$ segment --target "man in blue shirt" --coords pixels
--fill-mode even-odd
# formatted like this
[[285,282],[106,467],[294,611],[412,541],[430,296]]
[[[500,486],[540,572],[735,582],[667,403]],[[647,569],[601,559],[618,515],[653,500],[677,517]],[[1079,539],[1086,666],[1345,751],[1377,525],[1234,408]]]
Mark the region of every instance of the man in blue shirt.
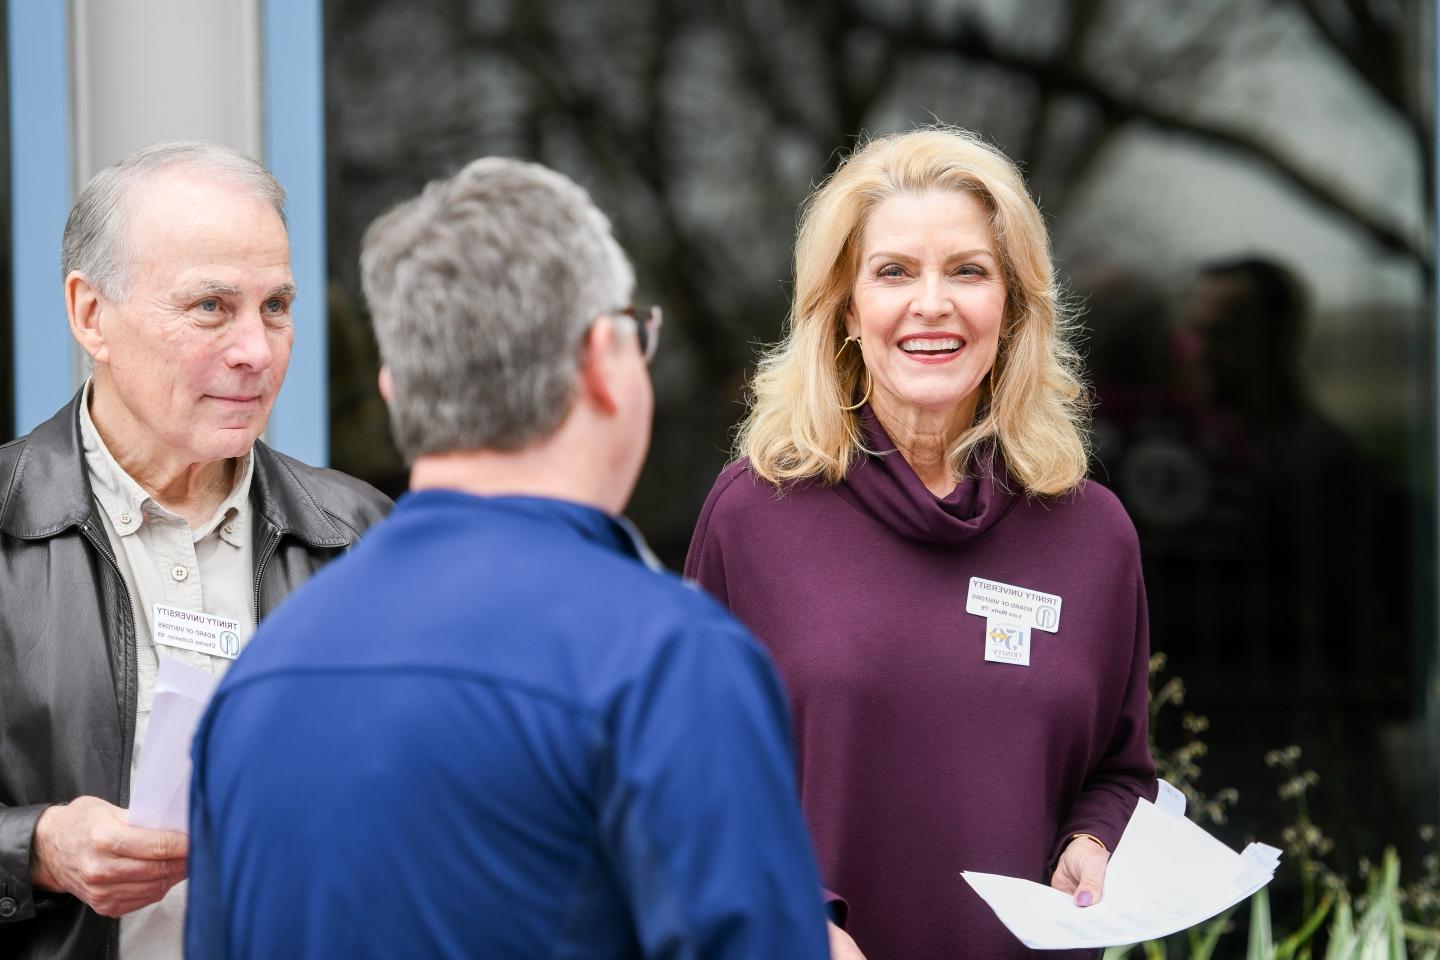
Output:
[[534,164],[485,158],[386,214],[367,231],[361,267],[385,366],[380,376],[398,443],[412,464],[411,491],[383,524],[269,618],[220,686],[195,738],[187,954],[192,957],[817,958],[827,956],[825,914],[816,866],[797,801],[786,705],[770,661],[743,628],[709,598],[656,569],[619,514],[630,496],[648,445],[653,396],[646,366],[657,342],[659,313],[628,307],[634,276],[604,217],[572,181]]

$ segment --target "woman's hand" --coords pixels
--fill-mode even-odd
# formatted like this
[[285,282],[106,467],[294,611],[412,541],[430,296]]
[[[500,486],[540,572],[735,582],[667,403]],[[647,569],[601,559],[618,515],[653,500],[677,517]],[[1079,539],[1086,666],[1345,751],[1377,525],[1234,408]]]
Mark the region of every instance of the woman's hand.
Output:
[[852,938],[842,929],[832,922],[827,921],[827,927],[829,935],[830,960],[865,960],[864,956],[859,949]]
[[1086,836],[1077,836],[1065,847],[1050,883],[1052,887],[1064,893],[1073,894],[1077,905],[1083,907],[1091,906],[1100,901],[1102,897],[1104,878],[1110,856],[1106,848],[1093,838]]

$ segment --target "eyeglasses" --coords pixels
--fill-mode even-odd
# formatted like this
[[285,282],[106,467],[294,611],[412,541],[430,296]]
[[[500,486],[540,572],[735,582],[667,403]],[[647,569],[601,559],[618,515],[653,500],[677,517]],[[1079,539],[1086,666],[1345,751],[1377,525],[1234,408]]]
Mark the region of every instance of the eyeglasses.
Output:
[[657,350],[663,318],[661,309],[658,305],[642,307],[631,304],[625,307],[609,311],[601,315],[614,319],[625,318],[635,323],[640,349],[647,364],[651,362]]

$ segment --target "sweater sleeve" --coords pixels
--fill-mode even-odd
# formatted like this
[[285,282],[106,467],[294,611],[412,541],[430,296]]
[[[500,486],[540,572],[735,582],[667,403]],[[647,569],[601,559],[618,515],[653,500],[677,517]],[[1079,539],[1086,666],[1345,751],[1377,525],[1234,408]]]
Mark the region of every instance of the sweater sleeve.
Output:
[[[744,470],[733,466],[721,474],[702,508],[687,553],[684,569],[685,578],[694,582],[726,607],[731,607],[723,546],[723,521],[716,522],[717,506],[726,490]],[[825,887],[822,894],[831,921],[844,929],[848,916],[848,904],[842,895]]]
[[730,606],[726,584],[724,560],[718,531],[711,529],[717,504],[732,478],[729,470],[720,476],[702,508],[687,553],[683,573],[685,578],[696,583],[726,607]]
[[1149,658],[1148,616],[1144,585],[1137,566],[1134,589],[1134,635],[1122,705],[1100,761],[1090,770],[1055,839],[1048,865],[1052,871],[1069,840],[1077,833],[1090,834],[1100,839],[1111,852],[1115,850],[1140,797],[1154,801],[1156,790],[1155,770],[1149,747],[1148,726],[1149,709],[1148,694]]
[[779,682],[762,651],[732,625],[697,627],[668,645],[662,658],[612,712],[612,783],[601,793],[601,841],[633,908],[636,930],[645,957],[824,958],[828,953],[817,867],[797,800],[787,710]]

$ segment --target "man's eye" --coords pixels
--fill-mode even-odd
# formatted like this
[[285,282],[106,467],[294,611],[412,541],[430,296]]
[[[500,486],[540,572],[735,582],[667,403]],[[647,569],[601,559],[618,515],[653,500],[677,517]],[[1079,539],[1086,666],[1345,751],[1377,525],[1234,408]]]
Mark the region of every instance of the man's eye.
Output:
[[278,314],[286,312],[288,308],[288,304],[283,300],[277,298],[267,301],[265,305],[265,310],[270,313],[274,314]]
[[221,302],[216,298],[208,298],[199,302],[197,306],[203,312],[211,313],[218,312],[221,308]]

